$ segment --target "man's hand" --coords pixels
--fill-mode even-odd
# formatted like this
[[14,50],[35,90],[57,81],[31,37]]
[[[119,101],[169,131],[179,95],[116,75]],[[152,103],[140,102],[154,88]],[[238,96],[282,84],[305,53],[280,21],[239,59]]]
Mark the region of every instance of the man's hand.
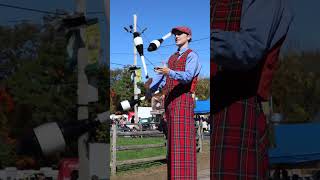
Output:
[[153,79],[151,78],[150,78],[145,82],[144,87],[146,89],[150,89],[150,84],[151,84]]
[[170,70],[168,67],[163,67],[159,69],[158,68],[158,72],[164,75],[168,75]]
[[150,89],[150,84],[151,84],[153,80],[154,79],[150,78],[145,82],[144,86],[146,90],[145,93],[146,100],[147,99],[151,99],[152,97],[152,93]]

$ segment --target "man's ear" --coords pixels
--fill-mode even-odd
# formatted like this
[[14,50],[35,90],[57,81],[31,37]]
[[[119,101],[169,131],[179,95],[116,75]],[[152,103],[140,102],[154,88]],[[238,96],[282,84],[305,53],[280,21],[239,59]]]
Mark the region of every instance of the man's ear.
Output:
[[188,38],[187,36],[188,41],[192,38],[191,35],[188,34]]

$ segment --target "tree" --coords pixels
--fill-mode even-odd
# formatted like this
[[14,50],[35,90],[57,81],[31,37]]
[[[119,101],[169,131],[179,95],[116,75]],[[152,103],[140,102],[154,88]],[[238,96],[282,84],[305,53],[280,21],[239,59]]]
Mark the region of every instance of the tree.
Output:
[[199,77],[198,79],[198,83],[196,89],[196,98],[197,96],[199,100],[207,100],[210,96],[210,79],[208,78],[203,78]]
[[317,52],[303,52],[299,54],[295,53],[291,53],[287,54],[280,59],[280,65],[275,75],[272,87],[272,94],[275,107],[275,112],[279,112],[285,114],[286,118],[286,122],[306,122],[311,120],[319,110],[320,98],[319,96],[320,92],[320,72],[318,68],[320,64],[318,60],[320,57],[320,53],[316,51]]
[[131,80],[131,74],[129,70],[125,67],[124,69],[119,69],[111,70],[110,73],[110,89],[111,93],[110,106],[110,111],[113,112],[117,112],[116,107],[121,101],[125,100],[129,100],[133,98],[133,84]]
[[39,39],[39,46],[37,52],[39,56],[35,59],[20,59],[14,73],[7,78],[6,82],[14,99],[17,104],[28,104],[32,109],[33,125],[55,120],[61,121],[72,120],[76,119],[76,78],[75,73],[67,70],[65,66],[66,56],[65,47],[67,46],[62,34],[55,33],[51,28],[46,30],[51,32],[51,36],[45,37]]
[[[0,36],[5,43],[0,44],[0,68],[4,67],[8,70],[1,74],[0,79],[0,84],[6,84],[8,92],[13,98],[15,106],[12,112],[4,114],[3,110],[0,113],[6,120],[1,122],[3,126],[1,127],[6,129],[6,134],[1,134],[0,141],[3,141],[8,148],[1,147],[1,152],[4,152],[12,161],[16,161],[15,147],[15,143],[8,143],[7,139],[16,139],[23,135],[27,130],[46,122],[51,121],[57,121],[64,122],[76,119],[76,79],[75,72],[68,71],[65,66],[66,56],[65,48],[66,42],[63,33],[55,32],[52,27],[43,28],[40,33],[40,26],[31,24],[20,24],[13,27],[0,27]],[[0,161],[6,161],[5,156],[0,156]]]
[[[4,84],[8,87],[8,92],[12,97],[16,106],[11,113],[5,113],[0,107],[0,118],[1,130],[6,129],[7,134],[0,134],[0,141],[10,138],[18,138],[31,129],[39,125],[49,121],[55,121],[65,123],[72,121],[77,120],[77,74],[76,69],[70,69],[68,65],[70,60],[67,55],[67,50],[66,32],[62,31],[56,31],[54,27],[48,22],[43,26],[25,23],[19,24],[13,27],[0,27],[0,40],[7,43],[0,43],[0,84]],[[98,66],[94,75],[97,79],[97,86],[99,93],[99,101],[89,106],[90,116],[108,110],[109,102],[109,79],[110,75],[108,66],[102,64]],[[91,63],[98,61],[100,50],[100,46],[96,46],[97,42],[96,39],[100,34],[96,32],[98,26],[91,28],[86,36],[90,51]],[[104,124],[96,130],[96,140],[100,142],[109,142],[109,135],[108,126]],[[6,149],[1,146],[0,151],[9,152],[9,158],[15,159],[14,148],[10,149]],[[26,157],[26,161],[19,161],[20,164],[26,164],[28,157]],[[5,157],[0,155],[0,161]],[[70,154],[75,156],[76,152]]]

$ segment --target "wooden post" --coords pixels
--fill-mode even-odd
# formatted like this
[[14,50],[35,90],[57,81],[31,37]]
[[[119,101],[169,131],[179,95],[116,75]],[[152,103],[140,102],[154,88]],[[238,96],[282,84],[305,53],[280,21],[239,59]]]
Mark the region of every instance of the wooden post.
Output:
[[[138,98],[139,90],[140,90],[137,85],[137,80],[136,73],[137,75],[137,70],[135,70],[133,79],[134,81],[134,99],[137,100]],[[135,104],[134,107],[134,112],[135,116],[134,123],[138,123],[139,119],[138,112],[138,104]],[[133,16],[133,32],[136,32],[137,30],[137,16],[135,13]],[[134,59],[134,64],[136,67],[137,63],[137,50],[134,43],[133,42]]]
[[116,168],[117,164],[116,159],[116,148],[117,132],[117,126],[116,121],[113,125],[112,123],[112,133],[113,131],[112,138],[112,152],[111,163],[112,161],[111,168],[111,174],[114,175],[116,174]]
[[202,123],[202,119],[200,119],[199,122],[199,144],[200,148],[199,152],[202,152],[202,147],[203,141],[202,143],[203,137],[203,130]]
[[[196,141],[197,147],[196,145],[197,152],[203,152],[202,151],[202,144],[201,129],[200,120],[198,121],[196,121]],[[198,150],[199,148],[199,151]]]
[[[138,123],[139,131],[142,132],[142,124],[140,123],[139,125]],[[143,138],[142,134],[140,137],[141,138]]]
[[199,149],[200,143],[200,138],[199,134],[200,136],[199,129],[199,121],[195,121],[196,133],[196,149],[198,153],[198,147],[200,152],[200,147]]

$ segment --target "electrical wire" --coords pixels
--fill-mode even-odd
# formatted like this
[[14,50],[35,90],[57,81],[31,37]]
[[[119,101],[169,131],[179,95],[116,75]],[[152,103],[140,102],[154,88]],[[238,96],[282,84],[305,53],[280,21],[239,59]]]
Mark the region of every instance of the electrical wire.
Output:
[[[143,33],[146,38],[148,42],[152,42],[150,40],[145,33],[146,32]],[[161,56],[159,57],[163,58],[163,56],[159,51],[155,51]],[[141,28],[138,26],[137,26],[140,30],[141,32]],[[148,48],[143,48],[146,49]]]
[[104,12],[102,11],[90,11],[85,14],[104,14]]
[[44,10],[35,9],[31,8],[28,8],[17,6],[6,4],[4,4],[0,3],[1,8],[2,7],[5,7],[17,9],[24,10],[28,11],[41,13],[48,14],[62,15],[66,15],[64,14],[63,14],[56,12],[52,12]]
[[[109,54],[116,54],[129,55],[133,55],[133,53],[118,52],[113,52]],[[207,37],[203,38],[194,40],[191,41],[193,42],[201,41],[207,39],[208,39],[211,37]],[[176,44],[170,44],[168,45],[164,45],[160,47],[163,47],[173,46]],[[210,49],[203,49],[199,50],[196,51],[203,51],[208,50]],[[167,54],[165,55],[169,55],[171,54]],[[148,48],[143,48],[146,49]],[[162,55],[164,55],[163,53]]]
[[[194,43],[195,42],[204,40],[209,39],[211,38],[209,37],[204,37],[206,38],[195,39],[197,40],[193,40],[189,43]],[[160,47],[164,47],[173,46],[177,44],[168,44],[170,45],[164,45]]]
[[[19,6],[12,5],[0,3],[0,7],[4,7],[16,9],[28,11],[40,13],[47,14],[62,15],[60,16],[67,15],[63,13],[53,12],[45,10],[36,9],[23,7]],[[86,14],[104,14],[104,12],[102,11],[93,11],[89,12],[86,12]]]
[[128,66],[128,65],[116,63],[111,63],[110,61],[110,64],[122,66]]
[[[148,62],[151,62],[149,63],[155,67],[157,67],[145,56],[144,55],[145,59],[147,59]],[[147,63],[147,65],[148,65],[148,64]]]
[[[121,66],[125,66],[123,67],[127,66],[130,66],[130,64],[123,64],[110,62],[110,64]],[[141,65],[136,65],[137,67],[141,67]],[[148,64],[148,63],[145,65],[154,65],[152,64]]]

